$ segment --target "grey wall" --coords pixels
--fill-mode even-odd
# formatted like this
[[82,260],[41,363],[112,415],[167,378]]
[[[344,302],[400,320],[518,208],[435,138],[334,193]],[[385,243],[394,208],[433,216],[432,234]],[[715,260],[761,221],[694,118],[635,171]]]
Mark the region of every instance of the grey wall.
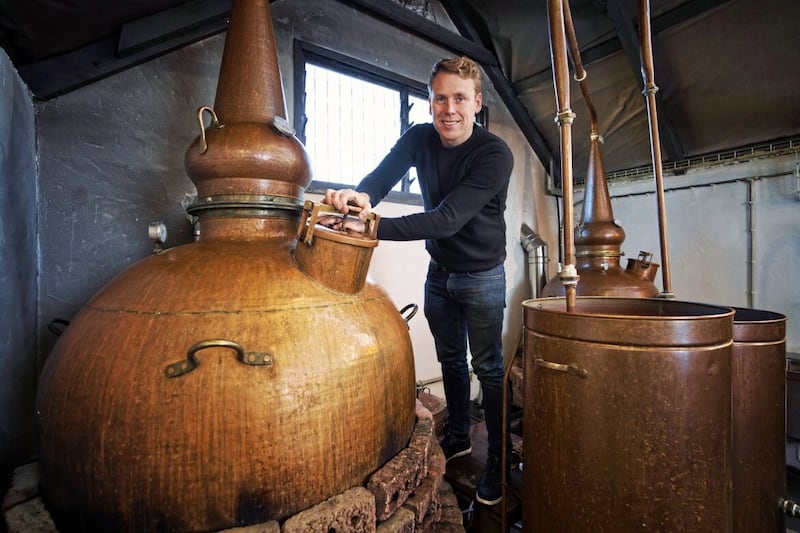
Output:
[[4,473],[2,469],[25,458],[30,451],[34,388],[37,373],[36,342],[37,250],[36,238],[37,224],[36,158],[35,119],[30,93],[21,81],[4,51],[0,50],[0,302],[0,421],[0,477]]
[[[153,244],[148,237],[148,223],[162,220],[166,224],[170,246],[192,240],[192,228],[181,204],[196,190],[183,169],[184,152],[199,132],[196,116],[197,107],[213,102],[224,35],[220,35],[46,102],[37,104],[40,164],[41,286],[40,312],[43,324],[57,318],[70,320],[92,295],[124,269],[152,252]],[[41,326],[42,353],[46,354],[56,339]]]
[[[666,176],[664,180],[670,267],[673,291],[677,299],[773,311],[787,316],[787,350],[800,352],[800,209],[800,177],[796,152],[737,163],[694,169],[681,176]],[[661,262],[659,250],[659,232],[653,181],[611,184],[610,190],[614,214],[626,230],[626,240],[622,247],[628,256],[636,256],[639,250],[649,250],[655,253],[654,261]],[[657,277],[657,287],[663,288],[661,270]]]

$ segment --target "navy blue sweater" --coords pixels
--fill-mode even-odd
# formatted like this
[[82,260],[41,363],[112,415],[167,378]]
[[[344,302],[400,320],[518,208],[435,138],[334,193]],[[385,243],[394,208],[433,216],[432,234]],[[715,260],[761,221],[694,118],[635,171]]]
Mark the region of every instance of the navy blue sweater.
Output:
[[503,262],[506,256],[504,215],[508,185],[513,165],[513,156],[507,144],[500,138],[477,125],[467,141],[455,147],[443,147],[432,123],[415,125],[403,135],[379,165],[360,182],[356,189],[369,195],[373,206],[378,204],[411,167],[416,167],[425,211],[398,218],[380,218],[377,235],[379,239],[399,241],[425,239],[427,250],[434,261],[448,270],[460,272],[487,270]]

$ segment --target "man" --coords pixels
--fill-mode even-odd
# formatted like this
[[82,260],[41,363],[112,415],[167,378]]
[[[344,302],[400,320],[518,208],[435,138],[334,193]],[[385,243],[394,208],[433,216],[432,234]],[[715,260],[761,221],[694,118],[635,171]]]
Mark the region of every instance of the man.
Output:
[[442,448],[448,460],[471,453],[470,430],[470,379],[466,356],[467,342],[472,356],[472,367],[482,386],[484,415],[488,436],[488,460],[477,491],[476,500],[491,506],[501,501],[503,431],[502,426],[504,364],[502,353],[502,331],[505,302],[505,211],[508,185],[513,165],[513,156],[506,143],[475,123],[475,116],[482,107],[481,78],[479,67],[465,56],[440,60],[433,67],[428,86],[432,124],[415,125],[404,134],[378,166],[359,183],[356,189],[327,190],[323,202],[346,214],[352,205],[361,208],[359,217],[328,218],[329,224],[361,232],[372,207],[380,202],[411,167],[416,167],[423,198],[424,212],[397,218],[381,218],[376,237],[385,240],[425,240],[431,259],[426,280],[424,308],[441,366],[448,416]]

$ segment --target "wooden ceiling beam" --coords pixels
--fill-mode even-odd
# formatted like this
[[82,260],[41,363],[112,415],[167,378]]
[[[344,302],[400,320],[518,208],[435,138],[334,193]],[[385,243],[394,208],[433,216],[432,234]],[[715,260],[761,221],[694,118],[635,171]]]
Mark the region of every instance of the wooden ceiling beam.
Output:
[[21,66],[17,71],[38,100],[47,100],[127,69],[192,43],[227,30],[227,16],[230,10],[231,0],[196,0],[180,7],[171,9],[134,21],[123,26],[119,37],[110,37],[63,54]]

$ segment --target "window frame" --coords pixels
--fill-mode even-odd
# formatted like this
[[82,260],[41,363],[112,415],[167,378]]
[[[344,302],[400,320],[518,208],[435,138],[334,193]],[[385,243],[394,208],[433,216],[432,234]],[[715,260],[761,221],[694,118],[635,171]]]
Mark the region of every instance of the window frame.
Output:
[[[305,145],[305,130],[307,122],[305,111],[306,94],[305,65],[309,63],[325,68],[397,91],[401,102],[400,118],[402,131],[406,131],[409,126],[408,100],[411,95],[428,100],[428,85],[392,72],[301,40],[295,39],[294,44],[294,124],[298,139]],[[413,205],[422,205],[421,194],[409,192],[410,182],[408,172],[402,179],[402,191],[390,191],[383,201]],[[346,184],[313,180],[306,190],[307,192],[321,194],[328,188],[339,189],[353,186]],[[398,131],[398,138],[402,134]]]

